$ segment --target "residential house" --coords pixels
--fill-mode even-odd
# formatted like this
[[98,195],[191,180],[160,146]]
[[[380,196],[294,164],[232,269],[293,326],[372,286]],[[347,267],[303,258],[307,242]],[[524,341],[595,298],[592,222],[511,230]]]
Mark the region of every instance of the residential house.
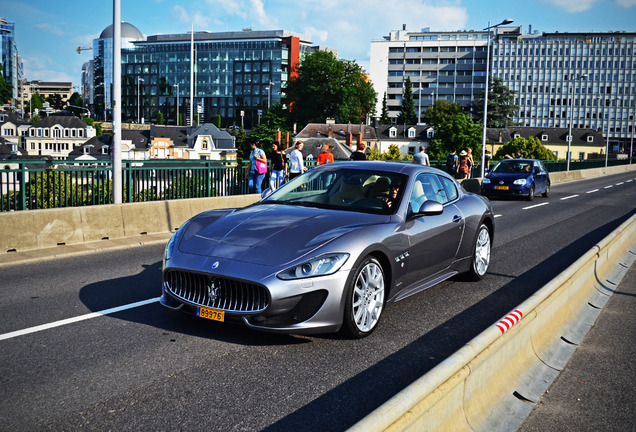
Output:
[[23,147],[28,130],[31,126],[28,122],[20,118],[13,113],[2,113],[0,116],[0,137],[4,138],[7,142],[12,144],[15,146],[14,151],[17,151],[17,147]]
[[28,134],[24,145],[24,149],[29,156],[35,156],[44,157],[49,156],[54,159],[66,159],[76,146],[80,145],[96,135],[95,129],[85,123],[77,117],[71,116],[49,116],[44,118],[28,129]]
[[298,133],[294,139],[294,143],[300,140],[305,142],[310,138],[332,138],[349,148],[355,150],[354,146],[364,142],[367,148],[374,148],[378,146],[378,141],[375,129],[371,126],[362,124],[339,124],[329,121],[325,124],[315,123],[310,123]]
[[219,130],[214,124],[206,123],[197,127],[175,126],[164,126],[152,125],[150,132],[149,159],[178,159],[191,160],[195,159],[216,160],[236,160],[236,151],[234,139],[228,132]]
[[[558,159],[566,159],[566,155],[568,151],[568,128],[553,128],[531,127],[512,126],[507,128],[487,128],[486,147],[494,155],[500,147],[516,138],[522,138],[527,139],[531,137],[537,138],[541,143],[544,146],[554,153]],[[572,129],[572,142],[570,148],[572,160],[583,160],[595,157],[594,155],[605,155],[606,151],[606,143],[601,132],[590,129]]]
[[409,154],[413,155],[419,151],[420,146],[428,147],[429,144],[434,135],[434,128],[430,126],[416,125],[380,125],[375,128],[378,141],[378,150],[382,153],[387,152],[391,145],[397,145],[403,155]]

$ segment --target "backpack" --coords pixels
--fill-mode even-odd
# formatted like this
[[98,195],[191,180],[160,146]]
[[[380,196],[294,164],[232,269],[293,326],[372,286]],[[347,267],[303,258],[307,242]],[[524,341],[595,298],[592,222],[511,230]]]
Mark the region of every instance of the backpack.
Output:
[[454,173],[455,171],[454,167],[455,163],[455,155],[451,153],[450,152],[447,156],[446,161],[446,171],[449,173]]

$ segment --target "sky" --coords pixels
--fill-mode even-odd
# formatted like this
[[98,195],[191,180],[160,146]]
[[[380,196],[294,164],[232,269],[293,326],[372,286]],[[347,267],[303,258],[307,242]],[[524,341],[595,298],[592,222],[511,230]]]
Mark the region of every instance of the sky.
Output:
[[[339,58],[355,61],[369,71],[370,41],[380,40],[391,31],[401,29],[404,24],[409,31],[419,31],[427,26],[432,31],[480,30],[509,18],[526,33],[532,27],[533,32],[579,32],[636,31],[636,0],[400,0],[393,2],[381,0],[120,0],[121,19],[134,25],[145,35],[190,32],[192,25],[196,31],[239,31],[247,27],[256,30],[287,30],[305,35],[314,44],[338,49]],[[14,23],[19,53],[23,60],[26,80],[71,81],[75,86],[80,84],[82,64],[93,57],[90,49],[77,53],[77,47],[92,47],[92,42],[113,20],[113,2],[106,0],[63,1],[40,0],[0,0],[0,16]]]

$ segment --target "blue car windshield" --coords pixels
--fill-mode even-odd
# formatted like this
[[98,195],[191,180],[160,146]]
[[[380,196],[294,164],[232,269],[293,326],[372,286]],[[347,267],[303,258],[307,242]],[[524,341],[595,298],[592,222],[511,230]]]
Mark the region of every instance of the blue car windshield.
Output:
[[380,214],[392,214],[399,206],[407,180],[407,176],[398,173],[346,168],[339,168],[337,163],[333,167],[312,170],[300,176],[285,184],[262,201],[264,204],[271,203],[306,206]]
[[498,173],[507,173],[524,174],[524,173],[531,174],[532,170],[533,163],[530,161],[508,160],[502,160],[493,170],[493,172]]

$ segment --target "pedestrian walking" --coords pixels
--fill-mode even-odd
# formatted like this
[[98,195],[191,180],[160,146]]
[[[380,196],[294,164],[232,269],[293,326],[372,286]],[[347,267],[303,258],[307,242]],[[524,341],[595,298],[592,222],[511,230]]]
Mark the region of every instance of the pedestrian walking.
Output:
[[267,160],[265,152],[262,149],[259,141],[254,141],[251,143],[250,162],[250,168],[246,176],[248,179],[248,187],[250,193],[262,193],[262,185],[265,175],[267,172]]
[[278,141],[274,141],[272,145],[271,170],[270,179],[270,189],[274,190],[281,186],[284,183],[287,169],[287,161],[284,152],[280,147],[280,143]]
[[295,145],[295,149],[291,152],[290,156],[289,179],[291,180],[305,172],[307,169],[304,165],[304,161],[302,153],[302,150],[304,146],[304,141],[298,141]]
[[430,163],[429,158],[425,151],[424,145],[420,146],[420,151],[413,156],[413,163],[421,164],[422,165],[430,166]]

